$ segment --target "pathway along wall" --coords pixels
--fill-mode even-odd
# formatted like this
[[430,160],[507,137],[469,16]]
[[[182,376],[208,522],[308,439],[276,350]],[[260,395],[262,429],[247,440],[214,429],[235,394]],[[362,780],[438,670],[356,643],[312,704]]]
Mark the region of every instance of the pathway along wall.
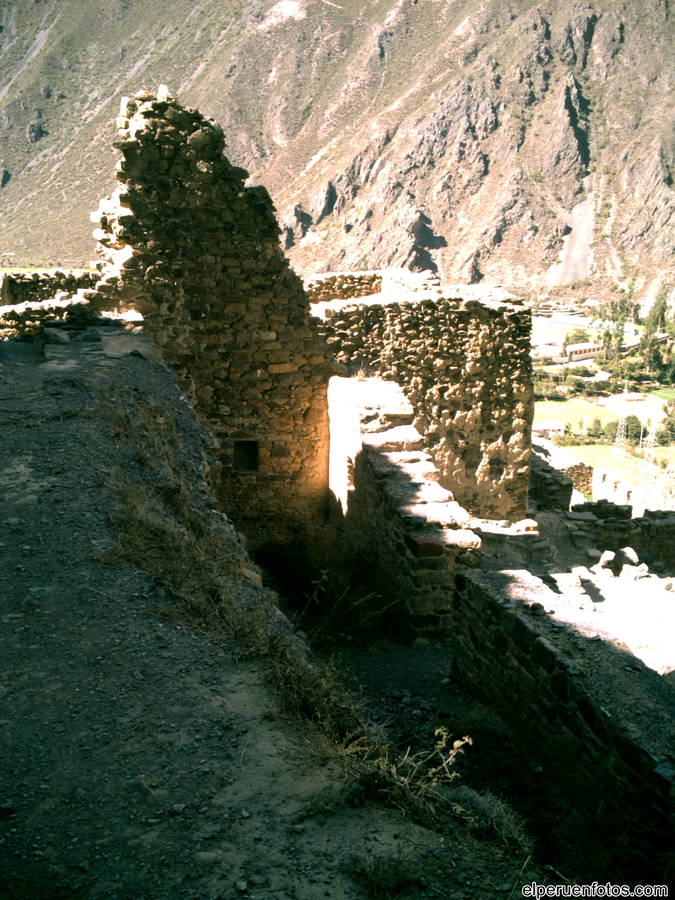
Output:
[[122,100],[115,146],[123,154],[116,173],[121,185],[93,216],[99,227],[93,232],[104,260],[103,275],[89,299],[105,306],[125,300],[143,314],[147,328],[220,444],[220,500],[254,547],[271,540],[286,540],[321,514],[328,486],[327,353],[308,311],[308,301],[299,278],[291,271],[279,245],[279,230],[270,198],[264,188],[244,186],[248,173],[225,159],[222,129],[195,110],[181,107],[162,85],[156,95],[145,90]]
[[531,447],[530,438],[533,404],[530,350],[530,311],[515,305],[427,296],[387,297],[378,295],[374,301],[320,303],[314,306],[328,344],[339,362],[401,384],[416,413],[415,423],[439,470],[441,483],[473,514],[486,518],[520,519],[526,515]]

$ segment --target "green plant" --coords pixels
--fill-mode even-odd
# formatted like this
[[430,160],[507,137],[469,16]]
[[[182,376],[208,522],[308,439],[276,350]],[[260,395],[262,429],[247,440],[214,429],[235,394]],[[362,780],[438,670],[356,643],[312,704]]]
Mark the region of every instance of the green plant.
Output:
[[566,333],[564,340],[564,345],[587,342],[591,340],[591,339],[588,329],[574,328]]

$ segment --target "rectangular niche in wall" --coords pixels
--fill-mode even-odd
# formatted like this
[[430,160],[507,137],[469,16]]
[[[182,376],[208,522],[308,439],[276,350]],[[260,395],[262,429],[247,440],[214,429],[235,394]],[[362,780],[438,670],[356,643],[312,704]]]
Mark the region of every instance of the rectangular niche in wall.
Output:
[[241,473],[256,473],[259,469],[259,441],[249,440],[234,441],[233,464],[233,471]]

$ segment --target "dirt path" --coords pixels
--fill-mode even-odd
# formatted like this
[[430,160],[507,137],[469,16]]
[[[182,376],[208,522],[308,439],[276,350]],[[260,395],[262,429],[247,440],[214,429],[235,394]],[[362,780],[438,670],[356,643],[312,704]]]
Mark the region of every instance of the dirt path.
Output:
[[2,709],[3,766],[0,793],[4,806],[0,869],[8,887],[16,896],[167,897],[231,895],[239,882],[287,889],[287,896],[317,896],[314,884],[325,882],[325,896],[347,896],[349,888],[318,851],[299,873],[289,864],[305,836],[292,825],[313,795],[326,787],[327,773],[302,765],[302,738],[293,727],[267,717],[274,700],[260,663],[239,663],[184,626],[161,620],[156,613],[164,598],[151,576],[124,564],[112,565],[97,561],[98,551],[114,545],[103,486],[116,449],[94,414],[95,393],[124,368],[103,357],[93,362],[72,352],[57,365],[36,358],[36,346],[6,345],[2,373],[3,435],[2,486]]
[[115,556],[117,537],[111,518],[110,482],[128,463],[102,404],[113,392],[153,403],[158,417],[175,415],[186,459],[201,439],[166,369],[127,351],[105,353],[100,330],[88,329],[63,345],[47,345],[10,342],[0,343],[0,635],[0,896],[10,898],[91,898],[111,900],[178,900],[182,898],[358,898],[376,895],[398,865],[400,897],[491,898],[510,895],[524,860],[496,844],[459,834],[451,840],[413,824],[395,811],[351,802],[340,769],[317,761],[318,735],[312,728],[280,713],[267,667],[259,660],[243,659],[170,617],[172,603],[159,579]]

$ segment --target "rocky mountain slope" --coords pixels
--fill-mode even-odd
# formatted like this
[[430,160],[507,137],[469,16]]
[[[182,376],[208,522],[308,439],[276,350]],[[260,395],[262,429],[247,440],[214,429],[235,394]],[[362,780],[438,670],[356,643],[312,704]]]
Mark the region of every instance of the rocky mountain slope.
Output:
[[489,0],[378,0],[364,5],[354,0],[202,0],[198,3],[127,0],[39,0],[0,4],[0,249],[15,263],[80,263],[92,257],[87,214],[113,183],[112,123],[121,94],[162,82],[224,125],[230,157],[268,187],[277,205],[289,254],[301,272],[397,265],[438,268],[447,280],[499,281],[516,290],[539,292],[574,283],[582,294],[633,286],[638,294],[655,290],[666,275],[672,248],[673,160],[668,44],[670,28],[668,0],[593,0],[567,3]]

